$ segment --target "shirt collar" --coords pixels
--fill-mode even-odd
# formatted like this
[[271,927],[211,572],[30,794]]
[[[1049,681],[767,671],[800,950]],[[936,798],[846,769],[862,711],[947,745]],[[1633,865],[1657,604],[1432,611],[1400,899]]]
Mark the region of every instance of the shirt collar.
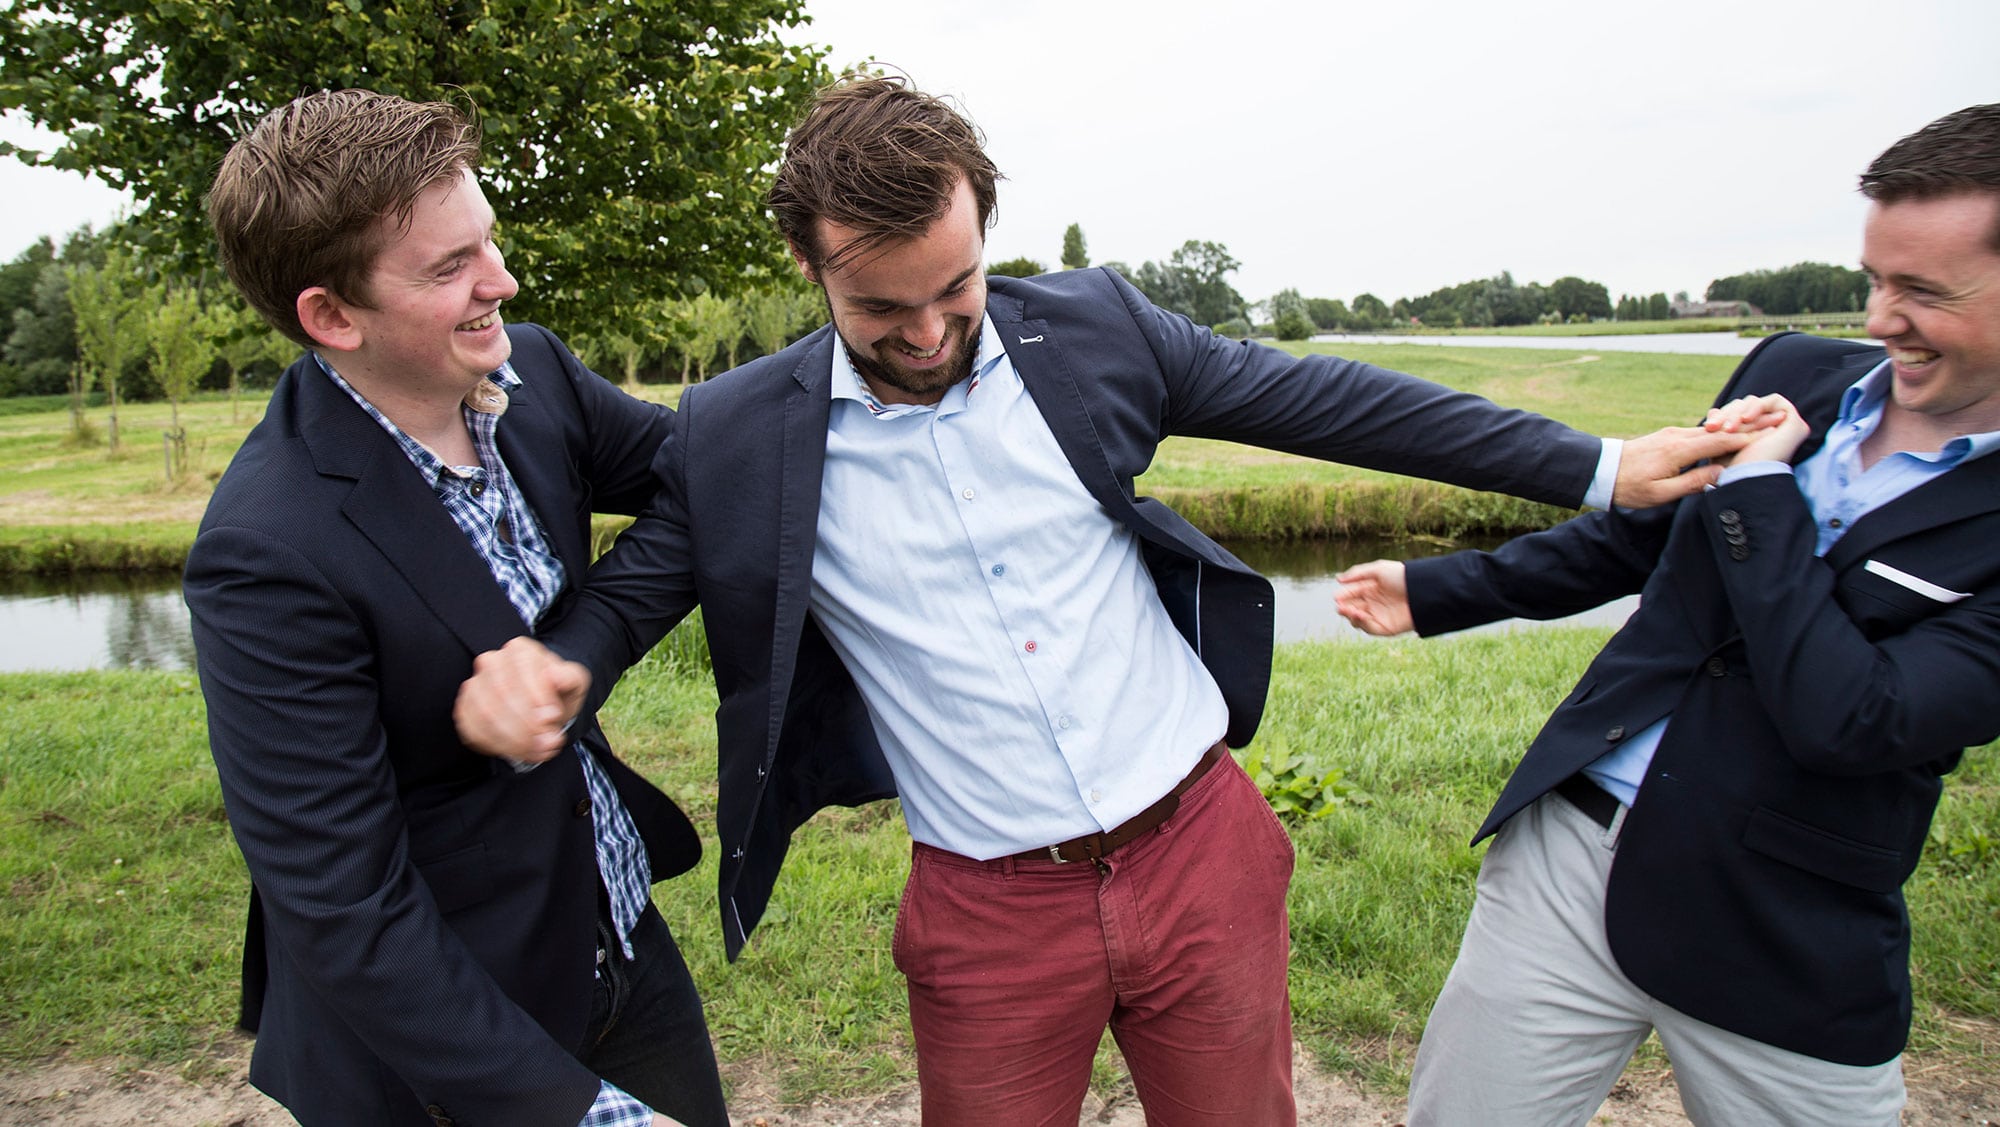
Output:
[[[1880,422],[1891,384],[1891,362],[1885,359],[1866,373],[1844,392],[1835,427],[1850,433],[1854,441],[1866,440]],[[1937,452],[1901,452],[1910,457],[1950,467],[1986,455],[2000,448],[2000,430],[1950,438]]]
[[982,315],[979,337],[970,375],[947,390],[943,398],[937,404],[883,404],[868,387],[854,367],[844,340],[836,332],[832,364],[831,393],[834,400],[852,400],[864,406],[873,417],[887,419],[922,411],[935,411],[943,415],[964,409],[968,397],[1006,354],[1000,337],[988,316]]
[[[408,435],[369,401],[364,395],[345,380],[324,356],[314,351],[313,356],[321,370],[367,414],[391,436],[429,481],[441,482],[445,475],[454,475],[456,470]],[[465,397],[465,410],[477,412],[470,417],[476,418],[481,414],[496,416],[504,411],[508,394],[522,386],[522,382],[507,360],[485,377],[486,383],[479,385]],[[499,387],[498,409],[483,410],[473,407],[474,396],[489,384]],[[485,445],[492,442],[490,428],[473,426],[474,443],[479,446],[483,463],[485,456]]]

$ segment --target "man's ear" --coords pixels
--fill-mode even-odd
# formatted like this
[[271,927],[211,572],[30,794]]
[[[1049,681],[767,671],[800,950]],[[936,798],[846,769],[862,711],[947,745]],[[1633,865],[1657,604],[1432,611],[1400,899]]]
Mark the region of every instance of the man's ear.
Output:
[[788,240],[787,245],[797,267],[801,273],[808,281],[817,286],[822,284],[817,272],[806,255],[796,243]]
[[361,328],[352,316],[350,305],[322,285],[303,290],[297,297],[295,307],[302,328],[317,344],[334,351],[353,352],[363,343]]

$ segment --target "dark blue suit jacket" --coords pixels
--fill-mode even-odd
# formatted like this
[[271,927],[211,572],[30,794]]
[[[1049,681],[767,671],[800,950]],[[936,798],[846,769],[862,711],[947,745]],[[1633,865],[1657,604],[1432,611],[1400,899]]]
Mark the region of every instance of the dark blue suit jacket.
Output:
[[[1815,526],[1792,477],[1750,478],[1656,510],[1590,514],[1496,550],[1409,563],[1408,587],[1419,633],[1434,634],[1511,616],[1552,618],[1642,590],[1640,608],[1597,657],[1530,747],[1474,841],[1618,743],[1671,711],[1672,720],[1625,821],[1608,885],[1606,924],[1612,950],[1626,976],[1661,1001],[1707,1022],[1780,1047],[1844,1064],[1874,1065],[1902,1050],[1909,1022],[1908,925],[1900,888],[1917,863],[1942,783],[1965,749],[2000,735],[2000,456],[1962,465],[1856,521],[1823,560],[1814,558]],[[1879,347],[1792,334],[1767,340],[1743,362],[1717,401],[1778,391],[1793,400],[1814,429],[1798,460],[1818,449],[1846,388],[1884,357]],[[1867,569],[1871,560],[1969,597],[1942,603]]]
[[[184,574],[214,754],[229,817],[255,886],[244,957],[244,1026],[258,1033],[250,1078],[308,1124],[429,1124],[426,1108],[467,1123],[537,1125],[578,1122],[596,1095],[599,1079],[575,1060],[590,1007],[599,881],[584,780],[571,752],[525,775],[460,745],[450,711],[474,656],[526,631],[518,614],[472,546],[394,441],[307,358],[289,370],[215,491]],[[574,581],[589,566],[591,511],[635,512],[653,493],[649,464],[668,428],[668,411],[627,397],[586,369],[543,328],[513,326],[514,366],[524,383],[497,427],[500,451]],[[656,880],[688,869],[700,853],[693,827],[669,799],[614,758],[593,723],[576,730],[604,764],[647,843]]]
[[[1272,630],[1270,585],[1164,505],[1134,495],[1133,483],[1170,433],[1225,439],[1573,505],[1580,503],[1596,468],[1601,443],[1557,423],[1398,374],[1324,355],[1300,359],[1266,347],[1223,339],[1154,307],[1114,272],[1089,270],[1025,280],[991,277],[987,310],[1015,367],[1080,480],[1111,517],[1135,532],[1168,613],[1217,680],[1229,709],[1228,743],[1242,746],[1258,726],[1269,676]],[[833,331],[823,329],[785,350],[689,390],[657,466],[664,485],[657,503],[598,564],[571,616],[545,637],[552,647],[591,666],[597,695],[699,601],[702,608],[718,687],[720,891],[726,947],[733,958],[767,905],[791,832],[820,808],[891,796],[894,788],[859,695],[807,610],[829,413]]]

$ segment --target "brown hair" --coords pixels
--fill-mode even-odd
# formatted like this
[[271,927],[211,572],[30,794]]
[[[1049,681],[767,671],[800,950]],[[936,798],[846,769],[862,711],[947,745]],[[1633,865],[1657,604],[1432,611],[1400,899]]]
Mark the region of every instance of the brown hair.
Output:
[[[2000,199],[2000,103],[1968,107],[1945,116],[1896,142],[1881,154],[1860,177],[1860,191],[1870,199],[1883,204],[1964,194],[1986,194]],[[1994,249],[2000,250],[2000,221],[1989,239]]]
[[[992,221],[999,172],[983,150],[984,139],[976,127],[947,101],[915,90],[903,77],[848,74],[820,91],[788,136],[783,160],[767,200],[787,241],[815,270],[838,267],[859,253],[889,241],[918,236],[946,212],[959,179],[967,180],[976,203],[982,232]],[[816,231],[821,218],[861,232],[832,260],[826,259]]]
[[358,88],[307,94],[264,116],[225,156],[205,204],[225,270],[247,300],[275,329],[307,348],[315,346],[296,316],[298,294],[319,285],[348,302],[368,306],[367,278],[390,235],[376,221],[389,216],[396,228],[406,227],[418,196],[479,162],[479,127],[457,108],[442,102],[419,103]]

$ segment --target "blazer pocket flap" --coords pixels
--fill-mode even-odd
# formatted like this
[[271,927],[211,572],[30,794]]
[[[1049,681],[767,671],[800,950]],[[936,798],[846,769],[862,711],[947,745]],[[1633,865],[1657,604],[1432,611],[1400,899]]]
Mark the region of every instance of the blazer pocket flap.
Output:
[[1830,880],[1872,892],[1887,894],[1899,890],[1908,867],[1901,852],[1844,837],[1766,808],[1759,808],[1752,813],[1741,843],[1750,850]]
[[1953,591],[1875,559],[1870,559],[1863,565],[1865,571],[1932,601],[1940,603],[1954,603],[1971,597],[1971,593]]

